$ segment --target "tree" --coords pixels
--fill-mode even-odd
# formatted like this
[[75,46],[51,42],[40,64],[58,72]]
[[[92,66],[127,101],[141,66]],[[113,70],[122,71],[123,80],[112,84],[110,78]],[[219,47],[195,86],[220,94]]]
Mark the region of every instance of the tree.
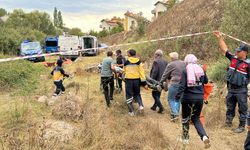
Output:
[[63,27],[63,20],[62,15],[60,10],[58,13],[58,27],[62,29]]
[[0,22],[0,53],[14,55],[18,54],[18,50],[22,41],[28,38],[35,41],[40,41],[42,45],[44,42],[44,38],[48,35],[58,35],[62,34],[63,30],[59,28],[55,28],[53,21],[51,19],[49,14],[44,12],[35,11],[29,12],[31,13],[26,13],[21,9],[17,9],[8,15],[10,16],[6,22]]
[[95,30],[91,30],[89,31],[89,35],[91,35],[97,37],[98,37],[98,32],[94,31]]
[[16,28],[28,28],[40,31],[46,34],[47,34],[51,35],[56,34],[56,30],[50,18],[49,14],[48,14],[44,12],[35,11],[28,13],[24,13],[23,10],[14,10],[13,13],[10,14],[8,19],[6,22],[7,27]]
[[23,40],[27,39],[27,38],[32,40],[35,41],[39,41],[42,43],[44,42],[45,34],[41,32],[36,30],[32,30],[28,28],[17,28],[2,27],[4,28],[0,28],[0,33],[3,33],[1,34],[0,35],[0,53],[5,54],[17,55],[19,53],[18,50]]
[[8,20],[6,21],[6,25],[9,27],[18,28],[16,27],[25,26],[27,24],[25,20],[26,16],[26,15],[22,9],[15,9],[9,16]]
[[5,9],[1,8],[0,9],[0,17],[2,17],[6,15],[7,15],[7,11]]
[[84,34],[81,30],[80,28],[72,28],[69,33],[70,33],[70,35],[83,36]]
[[173,7],[178,1],[179,0],[169,0],[167,3],[167,8],[169,9]]
[[67,27],[63,27],[62,29],[64,33],[65,32],[69,33],[71,29]]
[[122,23],[118,23],[118,26],[115,27],[111,29],[110,33],[111,35],[114,34],[119,33],[125,30],[124,29],[124,28]]
[[250,8],[250,4],[249,0],[228,0],[224,2],[225,4],[225,12],[224,10],[222,25],[220,30],[223,32],[230,34],[244,40],[249,41],[250,41],[250,32],[245,32],[250,30],[250,11],[246,11]]
[[57,27],[58,27],[58,12],[56,6],[54,9],[54,15],[53,13],[54,19],[54,26]]
[[108,35],[108,31],[105,29],[101,31],[100,31],[98,35],[100,37],[106,37]]
[[146,23],[145,19],[141,17],[141,18],[138,19],[138,25],[136,29],[137,33],[141,36],[145,34],[145,31]]

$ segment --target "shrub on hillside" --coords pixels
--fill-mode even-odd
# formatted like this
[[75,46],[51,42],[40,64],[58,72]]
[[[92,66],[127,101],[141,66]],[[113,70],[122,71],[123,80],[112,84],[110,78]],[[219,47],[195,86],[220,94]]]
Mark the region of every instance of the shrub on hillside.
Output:
[[225,77],[227,70],[228,65],[229,67],[229,62],[226,58],[222,58],[218,60],[215,64],[211,65],[208,66],[208,68],[207,72],[210,80],[217,82],[225,82]]
[[156,44],[152,43],[144,43],[146,44],[141,44],[132,46],[131,49],[132,49],[136,50],[139,57],[140,57],[141,61],[145,61],[151,58],[152,58],[153,55],[156,49]]
[[249,0],[224,0],[225,6],[225,8],[221,30],[226,33],[237,37],[244,40],[249,41],[250,41],[250,32],[246,32],[250,30],[250,11],[248,11],[250,7],[250,3]]
[[136,29],[137,33],[141,36],[143,36],[145,34],[146,22],[144,18],[140,18],[138,21],[138,25]]
[[46,68],[40,65],[36,64],[23,60],[18,60],[20,61],[16,61],[0,63],[0,87],[1,91],[10,91],[12,92],[21,91],[23,95],[31,92],[35,89],[37,88],[39,82],[40,74],[45,71]]
[[35,30],[31,30],[27,28],[8,28],[2,27],[4,28],[0,28],[0,33],[3,33],[1,34],[0,35],[0,53],[3,54],[17,55],[19,53],[18,49],[19,49],[22,42],[24,40],[28,38],[35,41],[39,41],[42,43],[43,43],[45,36],[45,34],[39,31]]

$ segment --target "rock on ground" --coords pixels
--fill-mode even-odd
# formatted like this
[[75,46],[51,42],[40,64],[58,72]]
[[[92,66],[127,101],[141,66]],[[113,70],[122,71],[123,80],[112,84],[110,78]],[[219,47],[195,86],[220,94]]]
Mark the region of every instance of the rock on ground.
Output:
[[66,143],[70,141],[74,136],[75,132],[75,128],[71,125],[63,121],[48,121],[45,126],[43,138],[46,140],[58,140],[58,141]]
[[38,98],[37,101],[43,103],[45,103],[48,99],[48,97],[46,96],[42,96]]
[[71,95],[71,96],[64,97],[66,98],[60,102],[58,106],[57,104],[54,109],[52,111],[52,115],[58,119],[64,119],[73,121],[77,121],[81,119],[83,116],[84,111],[83,110],[83,105],[82,101],[79,100],[81,99],[75,96]]

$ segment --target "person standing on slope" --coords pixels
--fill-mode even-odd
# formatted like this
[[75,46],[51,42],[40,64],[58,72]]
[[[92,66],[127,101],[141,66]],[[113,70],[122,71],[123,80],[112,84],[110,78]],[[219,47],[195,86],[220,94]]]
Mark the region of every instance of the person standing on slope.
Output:
[[197,64],[197,58],[192,54],[188,54],[185,58],[184,62],[186,63],[186,67],[183,71],[181,78],[180,85],[177,92],[176,99],[181,99],[182,107],[182,121],[183,129],[182,138],[183,142],[188,142],[189,138],[189,130],[190,120],[193,122],[196,129],[201,139],[204,143],[205,144],[205,148],[209,148],[211,145],[210,146],[210,141],[202,124],[200,120],[200,115],[203,107],[204,99],[204,84],[208,84],[208,79],[206,75],[201,66]]
[[226,97],[226,103],[227,107],[226,118],[225,127],[232,127],[232,122],[235,116],[235,109],[237,104],[238,104],[239,114],[240,114],[239,119],[239,126],[233,131],[236,133],[242,133],[245,129],[246,120],[248,107],[247,96],[248,90],[247,86],[249,82],[250,75],[250,71],[249,60],[247,60],[247,56],[249,48],[246,44],[241,43],[239,47],[234,51],[236,51],[236,55],[231,54],[222,36],[221,32],[214,32],[215,35],[218,39],[218,43],[219,41],[220,48],[225,56],[230,60],[230,66],[228,70],[226,79],[227,81],[227,85],[228,93]]
[[147,89],[148,87],[146,83],[146,79],[144,71],[143,65],[140,60],[140,59],[136,57],[136,51],[132,49],[131,49],[127,51],[128,59],[125,63],[124,66],[125,80],[126,96],[126,100],[128,107],[130,116],[134,116],[134,109],[132,104],[134,99],[136,100],[139,106],[139,112],[143,112],[144,108],[140,92],[140,85],[142,85]]
[[[166,61],[162,58],[163,56],[163,51],[159,49],[155,51],[154,58],[155,58],[153,63],[152,68],[150,72],[150,78],[151,78],[157,81],[160,81],[165,69],[167,65],[167,61]],[[154,105],[150,108],[154,111],[156,111],[157,106],[159,108],[158,113],[163,113],[165,110],[162,104],[160,99],[161,95],[161,92],[157,90],[153,90],[152,93],[152,95],[154,99]]]

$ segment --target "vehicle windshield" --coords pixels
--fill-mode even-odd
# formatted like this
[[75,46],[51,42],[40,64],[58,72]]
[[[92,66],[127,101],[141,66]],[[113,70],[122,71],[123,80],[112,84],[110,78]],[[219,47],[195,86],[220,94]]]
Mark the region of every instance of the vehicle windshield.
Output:
[[21,48],[23,51],[27,51],[40,49],[40,43],[38,42],[30,42],[28,43],[23,43],[21,44]]
[[94,41],[93,38],[84,38],[84,48],[86,49],[95,47],[93,45]]
[[54,47],[58,46],[57,41],[46,41],[46,46],[50,47]]

